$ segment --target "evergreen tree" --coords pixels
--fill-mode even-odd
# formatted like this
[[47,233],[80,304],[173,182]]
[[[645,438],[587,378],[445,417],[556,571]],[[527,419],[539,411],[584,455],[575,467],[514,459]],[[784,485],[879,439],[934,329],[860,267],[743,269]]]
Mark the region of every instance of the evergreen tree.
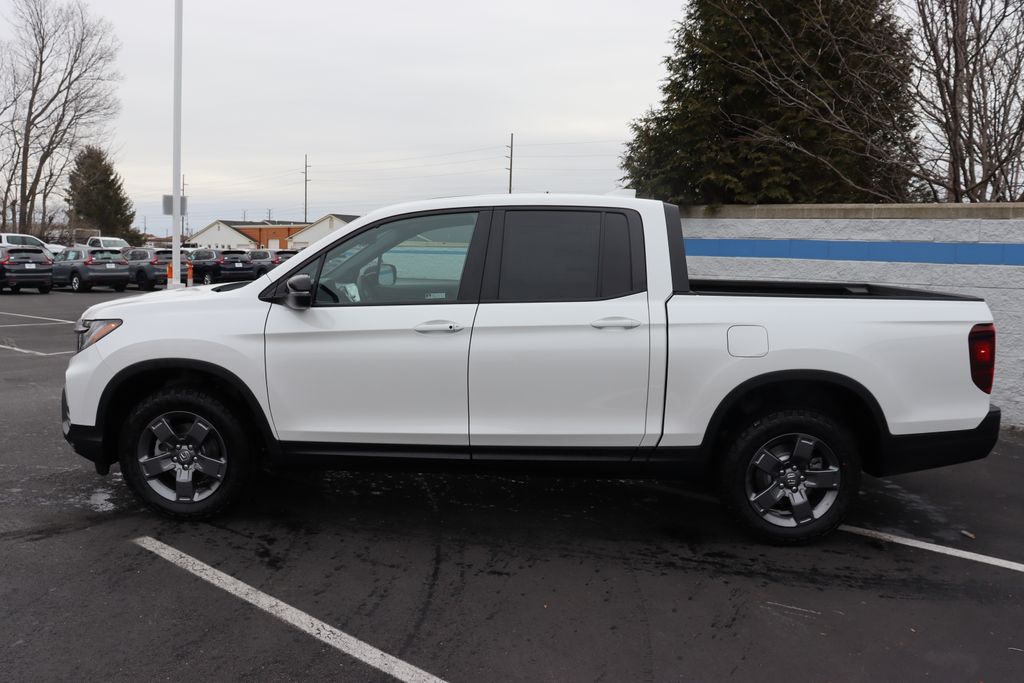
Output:
[[625,178],[639,194],[683,204],[872,202],[910,200],[916,195],[905,161],[913,152],[915,120],[910,87],[911,57],[909,40],[892,15],[891,0],[823,0],[819,4],[794,0],[691,0],[685,17],[674,33],[674,53],[665,59],[668,72],[660,105],[631,123],[633,136],[622,159]]
[[94,146],[86,146],[76,155],[73,168],[70,174],[66,200],[69,206],[68,214],[73,226],[97,229],[105,236],[120,237],[134,244],[141,244],[142,233],[131,228],[135,215],[132,204],[124,190],[122,180],[103,150]]

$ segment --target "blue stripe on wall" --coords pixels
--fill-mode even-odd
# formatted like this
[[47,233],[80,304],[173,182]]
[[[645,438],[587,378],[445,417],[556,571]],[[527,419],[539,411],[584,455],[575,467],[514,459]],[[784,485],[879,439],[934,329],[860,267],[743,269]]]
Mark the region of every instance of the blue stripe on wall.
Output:
[[946,264],[992,265],[1024,265],[1024,244],[1008,243],[881,242],[877,241],[838,241],[818,240],[685,238],[686,255],[697,256],[774,258]]

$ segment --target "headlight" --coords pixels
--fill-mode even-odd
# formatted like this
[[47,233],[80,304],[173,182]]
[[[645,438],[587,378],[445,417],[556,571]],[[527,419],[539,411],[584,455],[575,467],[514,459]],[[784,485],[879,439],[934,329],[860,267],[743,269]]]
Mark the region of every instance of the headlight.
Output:
[[119,319],[100,319],[98,320],[79,320],[76,324],[74,331],[77,336],[77,351],[79,352],[94,344],[121,326],[123,321]]

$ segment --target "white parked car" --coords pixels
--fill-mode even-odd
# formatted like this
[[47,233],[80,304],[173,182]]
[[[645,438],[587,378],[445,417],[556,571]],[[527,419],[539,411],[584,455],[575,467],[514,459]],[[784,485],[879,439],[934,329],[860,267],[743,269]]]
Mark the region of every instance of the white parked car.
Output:
[[88,248],[110,248],[123,250],[132,247],[127,241],[121,238],[111,237],[94,236],[88,238],[85,246]]
[[66,247],[59,244],[45,243],[40,239],[32,235],[17,233],[0,233],[0,246],[19,246],[40,248],[47,252],[51,257],[64,251]]
[[78,349],[66,372],[63,425],[66,438],[103,473],[118,462],[129,486],[149,507],[183,519],[211,515],[238,498],[257,464],[317,464],[333,467],[371,464],[479,470],[493,467],[649,477],[711,472],[724,500],[750,530],[776,542],[808,541],[834,529],[857,494],[861,473],[889,475],[984,458],[997,440],[1001,413],[989,404],[996,338],[990,310],[980,299],[882,286],[688,279],[678,208],[651,200],[544,194],[442,199],[385,208],[352,222],[255,281],[164,292],[95,305],[77,323]]

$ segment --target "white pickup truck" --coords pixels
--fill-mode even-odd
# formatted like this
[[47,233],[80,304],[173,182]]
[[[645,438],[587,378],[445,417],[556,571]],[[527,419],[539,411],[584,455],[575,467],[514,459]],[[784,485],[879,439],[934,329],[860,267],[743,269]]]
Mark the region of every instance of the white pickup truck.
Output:
[[63,424],[65,438],[103,474],[116,462],[137,497],[156,510],[185,519],[213,514],[238,497],[252,472],[261,465],[394,466],[656,477],[712,474],[725,502],[750,529],[773,542],[806,542],[835,528],[858,491],[861,472],[882,476],[985,458],[997,440],[1001,413],[989,401],[994,369],[995,333],[989,308],[979,299],[873,285],[689,280],[678,208],[650,200],[587,196],[503,195],[426,201],[382,209],[348,224],[256,281],[161,292],[90,307],[77,326],[78,348],[66,372]]

